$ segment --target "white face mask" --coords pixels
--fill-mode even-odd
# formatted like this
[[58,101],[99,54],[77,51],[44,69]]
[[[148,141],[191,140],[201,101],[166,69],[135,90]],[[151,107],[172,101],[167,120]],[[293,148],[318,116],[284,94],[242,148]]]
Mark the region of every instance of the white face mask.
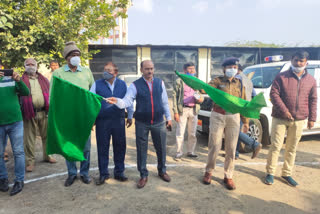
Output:
[[79,66],[81,60],[79,56],[75,56],[71,58],[70,61],[71,65],[75,66]]
[[25,66],[25,71],[28,73],[35,73],[37,69],[37,67],[35,66]]
[[235,68],[229,68],[227,69],[226,69],[225,73],[226,77],[230,78],[235,76],[237,74],[238,70]]
[[296,73],[300,73],[302,71],[306,68],[306,66],[300,67],[296,67],[292,65],[291,64],[291,69]]

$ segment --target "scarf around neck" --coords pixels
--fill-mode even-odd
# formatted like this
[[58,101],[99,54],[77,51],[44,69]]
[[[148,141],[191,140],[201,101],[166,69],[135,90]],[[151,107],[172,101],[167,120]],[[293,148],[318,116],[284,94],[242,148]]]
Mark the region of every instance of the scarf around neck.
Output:
[[[21,97],[22,101],[22,109],[23,115],[25,119],[29,120],[35,117],[35,114],[32,99],[31,92],[30,94],[29,96],[23,96]],[[49,86],[50,86],[49,82],[43,75],[38,72],[37,71],[38,79],[39,83],[42,90],[43,95],[45,102],[45,110],[48,114],[49,106]],[[29,77],[25,72],[22,76],[22,79],[23,81],[29,89],[31,91],[31,87],[30,84]]]

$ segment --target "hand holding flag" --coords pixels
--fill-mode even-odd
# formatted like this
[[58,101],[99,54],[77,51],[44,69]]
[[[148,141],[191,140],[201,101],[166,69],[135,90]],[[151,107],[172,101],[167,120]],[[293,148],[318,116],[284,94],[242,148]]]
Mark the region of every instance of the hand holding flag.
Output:
[[110,104],[116,104],[117,102],[117,98],[113,97],[108,97],[110,98],[104,98],[105,101]]
[[184,82],[186,84],[195,90],[204,90],[210,97],[214,102],[226,111],[232,113],[239,113],[244,116],[250,118],[254,118],[259,119],[261,109],[267,106],[262,92],[253,98],[250,102],[237,97],[231,95],[225,92],[215,88],[207,84],[195,77],[189,75],[181,74],[176,70],[176,73]]

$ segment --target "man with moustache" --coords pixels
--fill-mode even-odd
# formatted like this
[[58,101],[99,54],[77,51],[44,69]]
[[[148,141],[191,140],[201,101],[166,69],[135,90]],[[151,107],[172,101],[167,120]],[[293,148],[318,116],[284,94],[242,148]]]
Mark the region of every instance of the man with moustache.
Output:
[[[122,99],[112,97],[107,99],[107,102],[113,104],[122,109],[132,105],[135,99],[136,101],[135,121],[136,133],[137,159],[138,170],[140,173],[140,179],[137,185],[138,188],[143,188],[146,184],[148,180],[148,171],[146,166],[148,145],[148,136],[150,131],[156,152],[158,163],[157,169],[159,177],[166,182],[170,182],[170,178],[166,171],[166,127],[171,130],[172,125],[166,89],[164,83],[161,79],[154,77],[154,63],[150,60],[141,61],[140,69],[143,76],[131,84],[128,89],[126,96]],[[162,116],[165,115],[167,121],[167,125]]]

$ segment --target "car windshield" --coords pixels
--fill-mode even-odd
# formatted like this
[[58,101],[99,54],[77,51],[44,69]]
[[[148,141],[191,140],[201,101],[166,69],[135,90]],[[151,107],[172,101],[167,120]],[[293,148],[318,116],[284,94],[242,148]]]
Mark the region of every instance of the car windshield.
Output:
[[246,68],[244,71],[244,72],[251,80],[253,84],[254,88],[269,88],[277,74],[281,71],[282,67],[283,66],[271,66],[270,67],[266,67]]

